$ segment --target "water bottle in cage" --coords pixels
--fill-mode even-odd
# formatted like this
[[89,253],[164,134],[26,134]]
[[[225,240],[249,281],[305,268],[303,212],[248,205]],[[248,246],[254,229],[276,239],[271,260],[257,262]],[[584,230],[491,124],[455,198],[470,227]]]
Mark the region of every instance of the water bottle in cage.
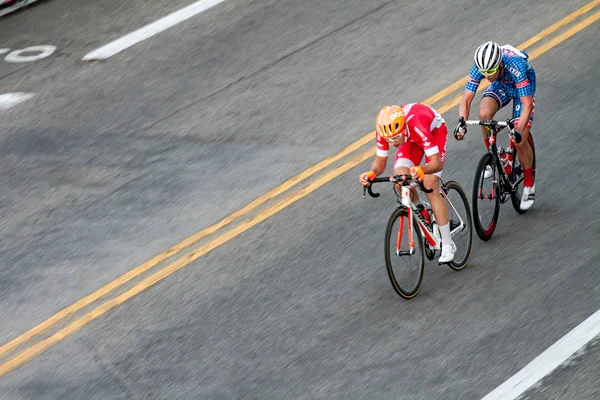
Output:
[[416,207],[419,217],[427,226],[431,223],[430,215],[427,209],[423,204],[420,204],[416,206]]
[[509,162],[509,156],[507,152],[501,147],[498,150],[499,157],[503,167],[508,175],[510,172],[512,168]]
[[508,154],[507,160],[508,158],[508,164],[505,168],[506,173],[509,174],[512,172],[513,159],[514,155],[512,147],[510,147],[506,150],[507,156]]

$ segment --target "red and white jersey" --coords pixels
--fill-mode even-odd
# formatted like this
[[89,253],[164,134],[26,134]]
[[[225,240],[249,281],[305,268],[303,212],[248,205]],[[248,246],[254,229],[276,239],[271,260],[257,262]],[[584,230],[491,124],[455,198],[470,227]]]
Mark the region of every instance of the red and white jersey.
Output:
[[[406,141],[411,142],[422,148],[428,157],[432,155],[440,152],[433,136],[435,130],[445,123],[443,117],[434,109],[430,106],[418,103],[409,103],[411,104],[400,105],[406,116]],[[377,150],[377,156],[386,157],[388,156],[390,144],[376,132]]]

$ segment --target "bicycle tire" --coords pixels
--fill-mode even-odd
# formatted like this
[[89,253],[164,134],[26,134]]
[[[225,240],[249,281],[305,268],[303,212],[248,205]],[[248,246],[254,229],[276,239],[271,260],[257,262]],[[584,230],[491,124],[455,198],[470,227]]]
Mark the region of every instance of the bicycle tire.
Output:
[[[457,246],[454,260],[448,263],[449,267],[456,271],[462,270],[467,264],[470,258],[472,250],[473,234],[473,220],[467,195],[461,185],[455,181],[450,181],[445,184],[447,192],[446,197],[448,202],[448,198],[452,198],[451,192],[456,191],[462,203],[461,205],[457,200],[449,202],[454,206],[454,210],[448,205],[449,220],[451,231],[454,224],[459,224],[459,222],[453,219],[453,216],[459,215],[465,225],[463,229],[457,232],[452,238]],[[457,240],[453,238],[465,238],[464,244],[462,240]],[[459,259],[456,258],[460,253],[461,255]]]
[[[511,192],[511,202],[515,211],[519,214],[523,214],[527,211],[520,208],[521,195],[522,189],[522,185],[523,181]],[[519,179],[522,174],[522,169],[519,161],[518,160],[516,146],[513,150],[513,167],[511,173],[511,182],[515,182]],[[529,136],[529,143],[532,148],[533,156],[533,178],[535,183],[536,160],[535,149],[533,138],[530,131]]]
[[[386,228],[385,245],[385,259],[387,272],[393,288],[399,296],[407,300],[415,297],[418,293],[422,284],[425,264],[425,252],[423,239],[417,224],[416,217],[413,217],[413,231],[414,255],[407,255],[397,256],[395,252],[397,240],[397,230],[394,230],[395,222],[403,218],[404,222],[402,233],[403,237],[408,237],[408,219],[407,210],[402,207],[398,207],[391,215]],[[416,278],[412,286],[406,287],[407,283],[402,280],[397,278],[392,260],[392,253],[396,258],[412,257],[419,258],[416,265]],[[407,252],[410,248],[404,247]]]
[[[497,223],[500,207],[501,188],[499,184],[500,180],[499,175],[499,171],[494,166],[494,159],[491,153],[488,152],[481,157],[476,170],[473,183],[472,200],[471,204],[475,229],[479,238],[484,241],[488,241],[492,236],[495,230]],[[495,205],[490,222],[486,227],[481,221],[481,217],[480,202],[492,201]],[[494,199],[480,199],[479,196],[480,189],[486,181],[491,181],[493,185],[493,180],[497,181],[494,187],[496,195]],[[483,175],[487,165],[491,166],[496,176],[486,179]]]

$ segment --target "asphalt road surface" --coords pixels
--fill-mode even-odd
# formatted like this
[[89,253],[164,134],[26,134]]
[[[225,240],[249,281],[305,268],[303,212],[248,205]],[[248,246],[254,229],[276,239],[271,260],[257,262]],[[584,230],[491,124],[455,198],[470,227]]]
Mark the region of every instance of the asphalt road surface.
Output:
[[[227,0],[102,62],[82,63],[83,55],[189,4],[185,0],[142,2],[47,0],[0,19],[0,93],[31,93],[33,97],[0,113],[0,345],[7,344],[98,289],[107,291],[64,314],[65,318],[0,355],[0,368],[16,357],[16,366],[0,379],[0,399],[482,399],[600,308],[599,147],[598,137],[600,26],[598,21],[561,40],[545,36],[531,48],[551,46],[532,60],[537,76],[534,134],[538,161],[535,206],[524,215],[517,215],[509,203],[503,205],[494,238],[485,243],[476,238],[468,268],[459,272],[428,262],[421,293],[409,302],[396,296],[384,271],[383,246],[385,224],[395,204],[391,193],[364,200],[356,177],[370,168],[371,158],[352,164],[354,153],[333,162],[302,183],[277,194],[236,221],[163,256],[164,251],[220,221],[320,161],[336,155],[373,130],[376,112],[385,104],[424,101],[468,74],[474,49],[486,39],[518,46],[587,4],[583,1],[478,2],[437,0],[426,2],[335,0]],[[600,345],[593,343],[525,393],[531,399],[600,399]],[[472,128],[462,143],[449,137],[444,178],[459,181],[470,194],[476,163],[484,152],[480,133]],[[56,46],[53,54],[36,61],[6,62],[3,57],[13,51],[39,45]],[[109,283],[140,265],[145,272],[117,285]],[[144,279],[175,264],[179,265],[151,286]],[[457,119],[456,105],[442,112],[451,130]],[[276,203],[313,184],[285,208]],[[555,33],[563,32],[599,10],[595,8]],[[177,258],[206,244],[182,262]],[[356,151],[374,148],[374,139]],[[345,170],[327,178],[337,167]]]

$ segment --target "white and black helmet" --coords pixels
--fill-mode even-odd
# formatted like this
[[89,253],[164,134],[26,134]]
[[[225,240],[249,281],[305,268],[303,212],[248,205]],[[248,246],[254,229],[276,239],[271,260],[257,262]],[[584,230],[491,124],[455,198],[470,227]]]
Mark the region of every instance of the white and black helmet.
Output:
[[501,61],[502,56],[502,52],[500,47],[496,42],[488,41],[478,47],[474,55],[474,62],[477,68],[481,71],[491,70],[499,65]]

